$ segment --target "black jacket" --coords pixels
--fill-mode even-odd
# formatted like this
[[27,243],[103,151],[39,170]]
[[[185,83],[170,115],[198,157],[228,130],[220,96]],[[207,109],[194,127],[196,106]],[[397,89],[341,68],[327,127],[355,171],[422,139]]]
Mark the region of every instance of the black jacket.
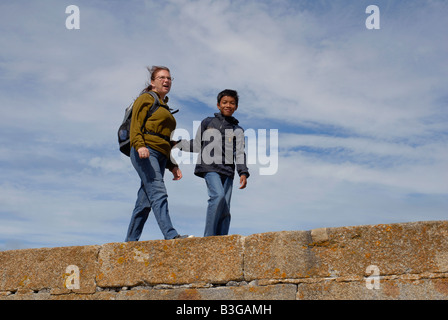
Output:
[[203,120],[195,138],[189,141],[185,140],[181,140],[178,144],[179,149],[183,151],[199,153],[197,162],[194,174],[202,178],[208,172],[216,172],[228,176],[233,177],[235,172],[235,166],[239,176],[244,175],[249,176],[249,172],[247,166],[246,155],[244,149],[244,130],[238,124],[238,120],[233,117],[226,117],[219,113],[215,113],[214,117],[209,117]]

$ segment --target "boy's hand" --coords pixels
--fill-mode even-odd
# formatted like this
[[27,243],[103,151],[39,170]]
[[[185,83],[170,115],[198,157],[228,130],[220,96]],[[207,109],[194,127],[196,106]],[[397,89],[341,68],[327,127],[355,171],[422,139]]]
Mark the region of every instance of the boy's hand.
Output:
[[180,142],[178,141],[172,141],[171,139],[170,144],[171,148],[176,148],[176,145]]
[[172,149],[174,148],[178,148],[180,149],[179,143],[183,140],[182,139],[175,141],[171,140],[170,143],[170,145]]
[[240,176],[240,188],[238,189],[242,189],[246,188],[247,184],[247,179],[246,174],[245,176],[244,174]]
[[177,166],[175,166],[171,171],[173,175],[174,178],[172,179],[176,181],[182,179],[183,176],[181,171],[179,167]]

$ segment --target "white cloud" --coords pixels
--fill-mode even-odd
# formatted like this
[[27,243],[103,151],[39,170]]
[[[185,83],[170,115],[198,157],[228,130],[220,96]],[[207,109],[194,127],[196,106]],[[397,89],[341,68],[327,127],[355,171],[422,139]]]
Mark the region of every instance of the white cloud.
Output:
[[[188,2],[187,9],[180,14],[180,18],[168,26],[170,39],[173,43],[172,53],[182,52],[182,57],[176,65],[184,80],[179,93],[202,91],[195,97],[206,100],[202,95],[227,85],[230,79],[233,86],[240,88],[251,100],[246,101],[244,112],[254,117],[268,117],[284,121],[286,112],[288,120],[294,124],[306,125],[310,122],[337,126],[357,133],[385,137],[403,137],[422,134],[425,127],[420,121],[434,114],[430,93],[435,89],[442,89],[439,70],[421,72],[424,65],[430,63],[424,55],[414,53],[413,47],[421,40],[426,44],[426,51],[433,55],[442,67],[446,56],[437,44],[428,42],[426,33],[416,32],[410,35],[417,28],[405,21],[402,13],[396,14],[395,32],[379,30],[376,35],[365,29],[363,23],[352,27],[349,34],[337,35],[337,17],[344,18],[345,8],[338,7],[331,25],[304,12],[293,15],[269,16],[262,3],[251,2],[229,6],[228,2],[212,3],[208,6],[201,2]],[[427,21],[426,29],[431,29],[431,16],[439,15],[437,9],[409,13]],[[309,22],[308,33],[300,33],[304,29],[303,21]],[[436,29],[436,40],[443,29]],[[440,27],[440,22],[434,22],[434,28]],[[362,12],[358,20],[363,22]],[[299,36],[291,37],[295,31]],[[415,63],[420,57],[421,63]]]
[[[107,7],[80,0],[81,30],[65,29],[65,5],[56,1],[1,3],[0,75],[0,132],[1,198],[0,245],[6,248],[41,245],[88,244],[123,240],[139,183],[130,161],[118,153],[116,131],[126,108],[147,81],[146,65],[158,64],[170,66],[175,80],[170,97],[171,104],[182,109],[177,116],[179,126],[192,131],[192,123],[216,112],[216,94],[224,88],[236,88],[241,96],[237,117],[245,129],[279,129],[279,171],[273,176],[259,176],[259,164],[249,166],[252,174],[247,190],[238,190],[236,178],[232,207],[232,230],[243,234],[276,230],[442,218],[447,205],[447,95],[448,45],[445,40],[447,3],[443,1],[397,3],[385,0],[377,3],[381,11],[381,30],[367,30],[364,25],[366,4],[356,1],[276,1],[199,1],[173,0],[165,2],[143,1],[109,2]],[[166,177],[173,220],[181,233],[202,234],[207,197],[204,181],[193,175],[194,165],[183,165],[184,180],[172,183],[169,171]],[[155,220],[149,220],[143,238],[161,238]],[[13,242],[27,238],[27,244]]]

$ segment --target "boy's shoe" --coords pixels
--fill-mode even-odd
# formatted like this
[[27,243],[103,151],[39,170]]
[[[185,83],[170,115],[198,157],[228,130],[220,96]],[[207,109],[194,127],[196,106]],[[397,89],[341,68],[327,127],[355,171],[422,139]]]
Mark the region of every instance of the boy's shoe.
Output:
[[180,239],[191,238],[195,237],[192,235],[178,235],[173,238],[174,239]]

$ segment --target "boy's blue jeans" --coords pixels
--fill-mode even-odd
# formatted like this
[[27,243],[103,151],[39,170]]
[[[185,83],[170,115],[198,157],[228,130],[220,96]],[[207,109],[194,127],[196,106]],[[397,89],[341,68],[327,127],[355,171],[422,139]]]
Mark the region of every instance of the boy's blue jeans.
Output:
[[230,212],[230,204],[233,182],[233,177],[224,176],[214,172],[209,172],[204,176],[208,190],[209,199],[208,203],[204,237],[219,235],[227,235],[229,231],[231,217]]
[[149,159],[140,159],[137,151],[132,147],[130,156],[131,161],[141,180],[141,187],[140,187],[125,241],[138,241],[141,235],[145,223],[152,208],[157,222],[165,239],[172,239],[178,235],[171,222],[168,209],[167,192],[164,182],[164,174],[166,167],[167,159],[165,155],[148,147],[150,154]]

